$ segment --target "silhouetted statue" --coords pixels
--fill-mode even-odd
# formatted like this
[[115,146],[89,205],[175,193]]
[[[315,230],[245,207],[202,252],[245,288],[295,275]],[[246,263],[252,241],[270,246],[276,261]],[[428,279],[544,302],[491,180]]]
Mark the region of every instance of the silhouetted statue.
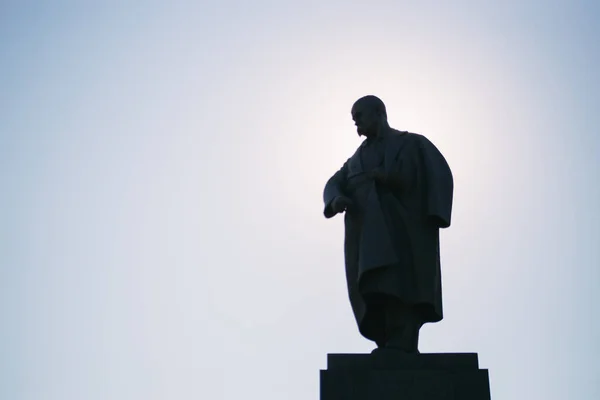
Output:
[[422,135],[398,131],[388,125],[385,104],[376,96],[364,96],[353,105],[351,113],[359,135],[367,137],[354,154],[328,181],[324,189],[325,217],[330,218],[345,211],[345,257],[347,284],[350,301],[361,334],[377,343],[377,348],[390,348],[409,353],[418,353],[418,333],[424,323],[440,321],[443,317],[439,247],[439,229],[450,227],[453,192],[453,177],[447,162],[437,148]]

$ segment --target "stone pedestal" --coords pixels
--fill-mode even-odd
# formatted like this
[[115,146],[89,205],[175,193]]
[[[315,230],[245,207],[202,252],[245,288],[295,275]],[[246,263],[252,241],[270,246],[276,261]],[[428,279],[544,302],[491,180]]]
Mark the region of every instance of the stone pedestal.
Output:
[[421,354],[407,355],[388,350],[378,350],[373,354],[328,354],[327,359],[327,369],[320,372],[320,400],[490,400],[489,376],[487,369],[479,369],[477,353]]

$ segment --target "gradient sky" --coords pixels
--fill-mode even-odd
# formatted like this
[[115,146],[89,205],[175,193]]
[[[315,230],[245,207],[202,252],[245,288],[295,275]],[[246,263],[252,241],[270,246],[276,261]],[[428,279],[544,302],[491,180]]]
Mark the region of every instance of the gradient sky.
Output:
[[342,218],[323,219],[322,186],[359,144],[349,113],[352,102],[364,94],[376,94],[386,102],[392,127],[424,134],[442,150],[453,170],[456,185],[453,226],[441,233],[445,320],[422,328],[421,352],[478,352],[481,366],[489,369],[493,399],[594,400],[600,398],[600,211],[600,3],[596,1],[269,1],[129,2],[2,1],[0,11],[0,399],[18,400],[318,399],[319,369],[325,368],[327,352],[369,352],[374,346],[358,334],[345,291]]

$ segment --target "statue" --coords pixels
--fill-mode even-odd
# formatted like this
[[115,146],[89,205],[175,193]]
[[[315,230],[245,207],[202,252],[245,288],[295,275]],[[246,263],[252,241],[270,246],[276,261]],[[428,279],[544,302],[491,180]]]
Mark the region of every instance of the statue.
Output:
[[453,177],[445,158],[433,144],[422,135],[395,130],[388,125],[385,104],[376,96],[366,96],[356,101],[351,110],[358,134],[367,137],[357,150],[327,182],[324,191],[324,216],[329,219],[339,213],[345,213],[345,240],[344,245],[347,285],[351,306],[361,334],[376,343],[378,349],[392,349],[406,353],[418,353],[419,330],[425,322],[439,322],[443,318],[439,245],[439,229],[450,227],[453,192]]

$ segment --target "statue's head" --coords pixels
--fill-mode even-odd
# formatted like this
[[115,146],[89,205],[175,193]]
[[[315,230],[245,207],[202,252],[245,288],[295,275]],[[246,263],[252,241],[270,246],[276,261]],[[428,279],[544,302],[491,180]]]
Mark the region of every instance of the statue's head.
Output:
[[351,111],[352,117],[356,125],[359,136],[363,135],[367,137],[376,136],[381,126],[387,126],[387,115],[386,108],[382,100],[377,97],[372,95],[368,95],[357,100],[354,104]]

